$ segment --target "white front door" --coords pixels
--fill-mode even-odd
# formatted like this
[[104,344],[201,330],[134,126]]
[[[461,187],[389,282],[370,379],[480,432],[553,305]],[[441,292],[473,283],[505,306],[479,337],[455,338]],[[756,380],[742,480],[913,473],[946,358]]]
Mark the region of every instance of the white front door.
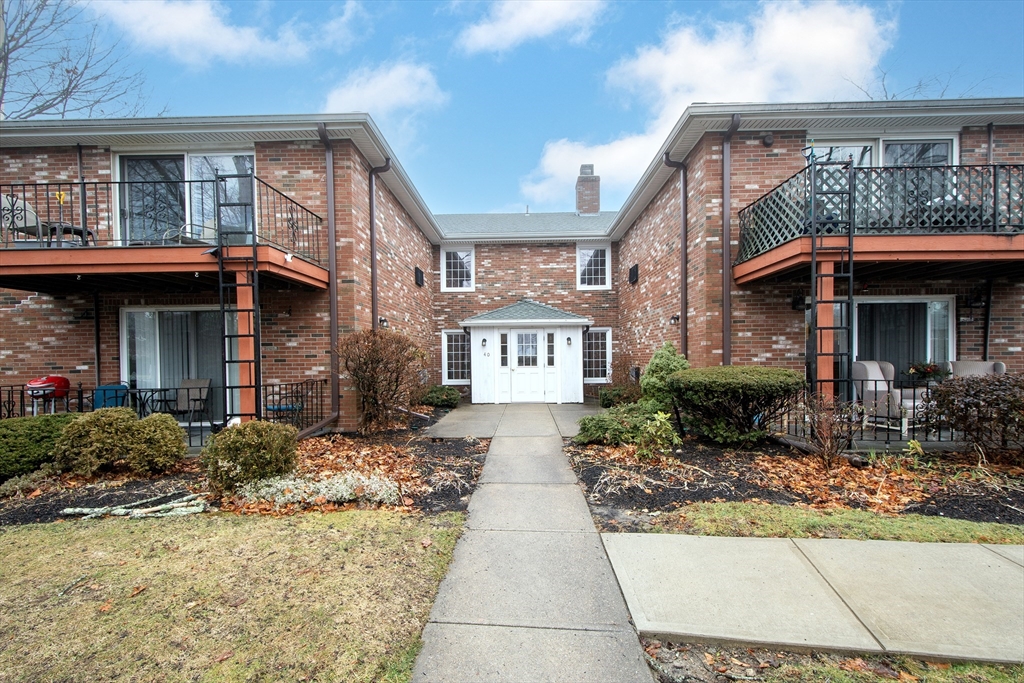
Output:
[[511,330],[512,339],[511,396],[511,402],[544,402],[545,398],[544,383],[544,360],[541,356],[541,330]]

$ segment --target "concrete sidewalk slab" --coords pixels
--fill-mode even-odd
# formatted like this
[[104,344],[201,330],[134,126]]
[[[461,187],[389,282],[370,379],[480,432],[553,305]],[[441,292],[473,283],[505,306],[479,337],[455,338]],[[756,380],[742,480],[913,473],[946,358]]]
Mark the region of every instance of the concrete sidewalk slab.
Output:
[[510,455],[498,455],[488,454],[478,484],[503,483],[548,484],[576,484],[577,479],[563,454],[551,455],[536,455],[529,457]]
[[416,683],[483,681],[495,683],[565,683],[569,681],[586,681],[590,683],[651,683],[651,676],[638,648],[635,634],[631,629],[614,631],[588,631],[429,623],[423,633],[424,651],[438,654],[420,657],[417,661],[412,680]]
[[986,544],[984,547],[998,554],[1023,567],[1024,567],[1024,545],[1004,545]]
[[532,437],[528,436],[520,437],[494,437],[490,444],[487,454],[488,458],[495,456],[533,456],[537,454],[557,454],[562,457],[563,442],[561,436],[555,435]]
[[443,417],[435,424],[425,430],[429,436],[437,438],[461,438],[467,436],[472,436],[478,438],[488,438],[492,437],[506,409],[506,405],[469,405],[463,404]]
[[958,658],[1002,662],[1024,662],[1024,568],[975,544],[906,543],[883,541],[853,541],[822,539],[797,539],[795,543],[840,595],[886,649],[914,655]]
[[483,530],[585,532],[595,533],[595,529],[589,509],[576,484],[546,484],[492,483],[478,486],[471,498],[467,528]]
[[558,429],[549,409],[546,404],[509,404],[493,436],[517,437],[530,436],[560,436]]
[[770,539],[702,537],[665,534],[602,534],[602,538],[637,629],[643,634],[701,640],[801,648],[828,648],[880,653],[881,647],[789,539]]
[[559,533],[467,530],[456,546],[453,560],[431,612],[430,622],[482,624],[562,629],[597,630],[628,628],[628,615],[597,533]]
[[578,420],[582,417],[599,413],[602,409],[596,404],[557,404],[548,406],[561,436],[568,438],[578,435],[579,430]]

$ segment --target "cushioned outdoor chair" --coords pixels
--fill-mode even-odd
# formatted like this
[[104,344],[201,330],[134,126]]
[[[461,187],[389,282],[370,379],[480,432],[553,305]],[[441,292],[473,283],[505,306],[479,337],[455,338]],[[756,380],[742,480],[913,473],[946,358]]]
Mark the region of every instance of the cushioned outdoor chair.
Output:
[[959,377],[985,375],[1000,375],[1005,374],[1006,370],[1005,364],[1001,362],[981,361],[948,361],[943,364],[946,371],[951,377]]
[[82,246],[88,246],[90,239],[94,245],[96,241],[94,233],[69,223],[56,221],[46,222],[40,220],[37,213],[31,205],[16,195],[1,195],[0,200],[0,224],[7,236],[6,241],[13,241],[18,234],[38,240],[45,236],[47,246],[51,246],[55,235],[65,236],[70,235],[80,239]]
[[912,388],[902,389],[894,387],[895,371],[893,364],[883,361],[866,360],[853,362],[852,376],[855,393],[863,411],[864,427],[870,422],[887,429],[892,425],[899,425],[901,435],[906,435],[909,430],[909,419],[918,417],[922,401],[918,391]]

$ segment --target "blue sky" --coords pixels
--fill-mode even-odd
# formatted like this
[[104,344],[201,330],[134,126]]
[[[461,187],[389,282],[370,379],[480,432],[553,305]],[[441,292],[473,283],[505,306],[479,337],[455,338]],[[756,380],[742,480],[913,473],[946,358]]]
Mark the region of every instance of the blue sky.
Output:
[[595,2],[337,2],[185,0],[92,0],[90,10],[109,38],[120,36],[132,61],[146,75],[151,114],[166,106],[172,116],[369,111],[433,212],[545,211],[573,210],[573,183],[580,163],[594,163],[602,181],[602,209],[617,209],[687,104],[697,101],[801,101],[867,99],[860,88],[880,97],[882,72],[888,92],[905,92],[923,79],[930,82],[929,95],[1024,96],[1024,0],[957,2]]

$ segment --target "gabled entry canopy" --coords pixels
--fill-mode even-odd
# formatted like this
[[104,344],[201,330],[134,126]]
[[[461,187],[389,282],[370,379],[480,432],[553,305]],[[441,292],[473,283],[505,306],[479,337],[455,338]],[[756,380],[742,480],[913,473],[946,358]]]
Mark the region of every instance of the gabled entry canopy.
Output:
[[516,303],[467,318],[461,323],[468,336],[472,372],[471,387],[473,403],[545,402],[552,403],[574,403],[583,401],[583,337],[594,320],[527,299],[522,299]]
[[593,320],[579,315],[568,313],[557,308],[525,298],[517,302],[488,312],[469,317],[459,324],[464,327],[527,326],[587,326],[593,324]]

